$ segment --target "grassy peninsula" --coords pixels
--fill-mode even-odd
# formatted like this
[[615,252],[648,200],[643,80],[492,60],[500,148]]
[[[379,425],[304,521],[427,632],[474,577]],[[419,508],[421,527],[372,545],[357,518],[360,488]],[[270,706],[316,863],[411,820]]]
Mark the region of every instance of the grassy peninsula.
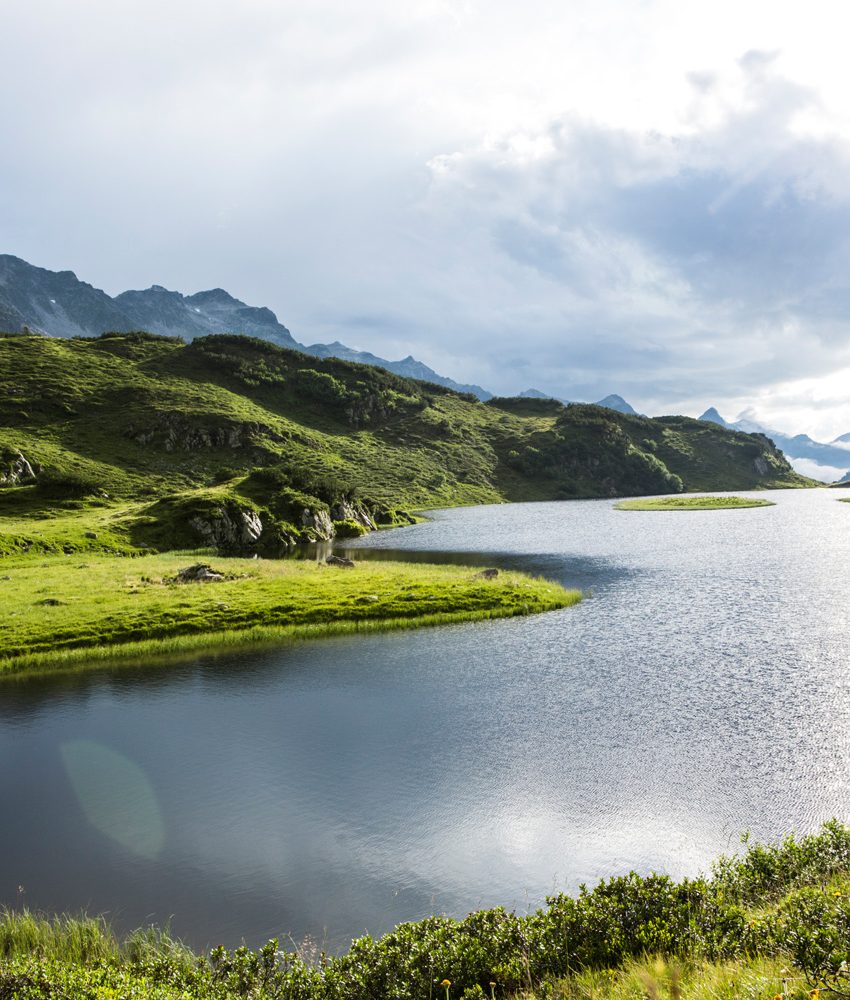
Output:
[[718,509],[732,509],[774,506],[773,502],[765,499],[734,496],[683,496],[682,495],[624,500],[616,504],[618,510],[645,511],[713,510]]
[[509,997],[527,1000],[634,1000],[641,997],[676,1000],[817,1000],[818,994],[846,996],[850,958],[850,829],[832,821],[815,834],[767,846],[750,844],[742,857],[719,859],[708,876],[675,882],[660,875],[614,877],[576,895],[549,896],[543,908],[524,916],[500,908],[475,912],[461,920],[438,916],[400,926],[380,939],[361,938],[343,955],[327,957],[310,945],[280,950],[276,940],[257,951],[241,948],[198,955],[157,929],[141,930],[119,943],[101,919],[42,918],[26,911],[0,913],[0,997],[18,1000],[248,1000],[474,1000]]
[[311,561],[210,558],[208,581],[183,581],[180,574],[197,560],[193,554],[173,553],[129,559],[89,552],[82,561],[62,555],[17,557],[0,561],[0,602],[4,610],[0,625],[0,676],[37,668],[71,667],[84,663],[291,638],[439,624],[540,612],[567,606],[580,600],[580,593],[520,573],[501,572],[492,577],[468,567],[361,561],[352,568]]
[[[241,335],[208,336],[190,342],[138,332],[84,339],[0,334],[0,600],[6,613],[0,626],[0,674],[101,658],[364,628],[387,628],[542,611],[574,602],[579,595],[511,573],[483,581],[470,569],[362,565],[353,571],[269,562],[303,542],[355,537],[370,530],[413,523],[416,508],[492,502],[808,485],[768,440],[683,417],[644,418],[600,407],[533,399],[479,399],[441,386],[405,379],[378,368],[309,356]],[[212,553],[221,579],[211,583],[174,584],[176,573],[197,557],[169,553],[200,550]]]

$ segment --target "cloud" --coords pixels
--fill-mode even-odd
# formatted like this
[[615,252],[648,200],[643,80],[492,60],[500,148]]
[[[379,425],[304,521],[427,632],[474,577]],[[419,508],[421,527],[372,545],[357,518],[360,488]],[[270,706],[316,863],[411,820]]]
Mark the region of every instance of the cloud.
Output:
[[[366,0],[355,8],[336,0],[311,3],[131,0],[73,5],[5,0],[7,87],[0,96],[0,120],[8,154],[0,165],[1,248],[53,268],[69,268],[111,292],[159,283],[189,291],[220,284],[250,302],[269,305],[304,342],[339,340],[394,358],[413,353],[442,372],[507,393],[532,385],[569,398],[596,398],[615,390],[649,413],[785,399],[778,386],[850,366],[848,261],[850,210],[848,73],[834,5],[815,0],[803,10],[756,0],[742,8],[728,0],[682,6],[677,0],[578,0],[574,3],[463,0]],[[798,400],[782,425],[814,412]],[[812,33],[811,24],[826,19],[834,31]]]
[[[444,216],[444,240],[456,271],[477,271],[479,299],[499,299],[500,342],[512,335],[537,355],[539,369],[548,373],[548,389],[559,379],[562,395],[598,391],[613,383],[659,405],[708,394],[714,397],[741,395],[792,375],[818,375],[850,359],[848,264],[850,260],[850,196],[847,143],[841,138],[815,138],[795,132],[796,117],[818,102],[810,92],[773,73],[771,56],[749,52],[740,62],[740,101],[712,126],[673,134],[645,134],[612,128],[570,116],[553,121],[543,133],[512,135],[493,143],[432,159],[431,213]],[[709,80],[700,81],[701,99],[712,103],[716,86]],[[692,117],[711,117],[711,108]]]

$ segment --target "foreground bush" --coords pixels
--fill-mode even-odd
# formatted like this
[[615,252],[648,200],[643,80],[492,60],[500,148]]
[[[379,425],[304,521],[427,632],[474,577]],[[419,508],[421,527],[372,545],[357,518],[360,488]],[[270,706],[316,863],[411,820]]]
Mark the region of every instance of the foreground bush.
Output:
[[[512,995],[554,996],[628,994],[627,983],[642,982],[644,995],[681,997],[678,976],[713,977],[728,984],[744,974],[763,985],[749,989],[748,996],[804,996],[811,988],[850,994],[847,966],[850,956],[850,829],[831,821],[817,835],[787,839],[777,846],[750,846],[741,858],[721,858],[709,876],[676,883],[664,876],[631,874],[606,880],[572,898],[563,894],[548,898],[546,907],[523,917],[498,908],[476,912],[459,921],[443,916],[403,925],[376,941],[368,936],[355,941],[345,955],[306,961],[296,953],[281,952],[275,940],[259,950],[217,948],[207,957],[197,956],[159,932],[138,932],[119,945],[99,921],[42,918],[8,912],[0,919],[0,1000],[43,998],[255,998],[306,1000],[383,1000],[387,998],[477,998]],[[663,958],[656,979],[646,955]],[[734,984],[711,995],[739,996]]]

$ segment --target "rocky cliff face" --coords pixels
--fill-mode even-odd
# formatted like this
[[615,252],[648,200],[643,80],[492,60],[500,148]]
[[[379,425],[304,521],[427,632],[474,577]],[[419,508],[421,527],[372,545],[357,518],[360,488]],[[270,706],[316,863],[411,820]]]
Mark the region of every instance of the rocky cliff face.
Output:
[[334,537],[334,528],[333,523],[327,511],[316,509],[305,508],[301,515],[301,527],[312,541],[329,540]]
[[278,557],[299,543],[329,541],[336,538],[336,525],[344,527],[355,521],[365,531],[377,529],[372,514],[365,506],[346,500],[330,508],[319,502],[287,503],[283,509],[271,500],[267,503],[251,501],[226,491],[219,494],[212,491],[202,495],[175,494],[151,505],[147,510],[135,543],[162,549],[205,547],[216,549],[221,555]]
[[264,526],[258,513],[232,504],[225,504],[219,507],[214,507],[205,514],[198,514],[189,519],[189,525],[204,545],[215,548],[223,554],[249,554],[262,538]]
[[371,531],[377,530],[377,526],[370,512],[363,506],[352,502],[348,500],[344,500],[331,508],[331,515],[335,521],[352,521]]

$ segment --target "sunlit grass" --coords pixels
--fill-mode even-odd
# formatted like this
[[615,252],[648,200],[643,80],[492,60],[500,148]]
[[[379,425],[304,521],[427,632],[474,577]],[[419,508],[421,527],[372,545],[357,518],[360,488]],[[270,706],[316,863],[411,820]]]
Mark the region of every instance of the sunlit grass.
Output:
[[547,983],[544,991],[533,989],[517,995],[524,1000],[615,1000],[741,1000],[771,1000],[779,994],[786,1000],[810,1000],[810,990],[803,976],[789,972],[789,959],[785,957],[767,958],[763,957],[715,962],[682,958],[647,957],[641,960],[630,960],[620,969],[590,969],[580,971],[569,977]]
[[555,583],[514,572],[502,572],[494,579],[480,579],[473,567],[375,562],[361,562],[353,569],[341,569],[314,562],[243,559],[204,556],[226,579],[210,583],[174,583],[177,572],[199,558],[194,553],[170,553],[131,559],[97,554],[9,558],[0,563],[0,601],[4,610],[0,625],[0,674],[52,667],[76,668],[83,664],[306,637],[424,626],[542,612],[575,604],[582,596]]

